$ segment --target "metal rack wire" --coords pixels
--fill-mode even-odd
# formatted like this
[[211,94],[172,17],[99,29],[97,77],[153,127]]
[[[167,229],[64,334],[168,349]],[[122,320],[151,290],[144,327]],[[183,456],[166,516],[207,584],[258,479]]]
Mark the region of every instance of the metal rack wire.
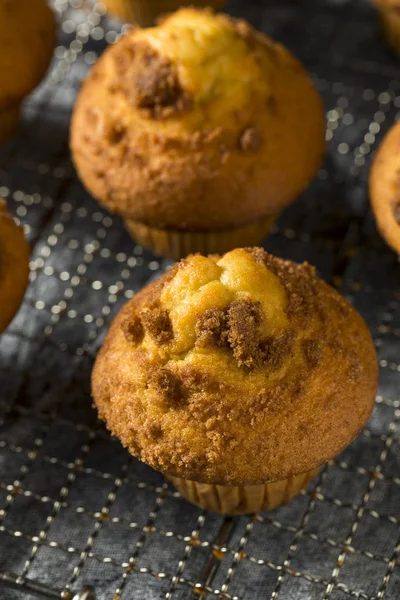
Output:
[[102,429],[91,406],[89,383],[93,359],[113,315],[132,294],[168,265],[132,243],[118,217],[107,215],[78,184],[68,154],[68,120],[80,82],[107,43],[114,43],[121,31],[119,24],[106,18],[103,6],[82,0],[54,0],[62,29],[52,68],[45,82],[26,103],[21,131],[0,153],[0,193],[23,224],[32,247],[31,281],[22,309],[0,341],[0,595],[3,600],[13,600],[33,593],[39,597],[87,600],[167,599],[218,598],[225,600],[349,600],[393,600],[400,597],[400,356],[400,271],[396,258],[379,239],[368,207],[366,184],[370,155],[400,109],[400,62],[385,49],[372,8],[363,0],[256,2],[236,1],[227,6],[232,14],[241,15],[292,48],[310,70],[327,104],[327,159],[311,189],[284,214],[265,246],[278,255],[314,263],[322,276],[353,301],[370,325],[380,357],[380,386],[375,409],[365,431],[343,454],[323,468],[314,484],[282,509],[252,517],[228,518],[204,512],[184,502],[159,474],[134,460]]

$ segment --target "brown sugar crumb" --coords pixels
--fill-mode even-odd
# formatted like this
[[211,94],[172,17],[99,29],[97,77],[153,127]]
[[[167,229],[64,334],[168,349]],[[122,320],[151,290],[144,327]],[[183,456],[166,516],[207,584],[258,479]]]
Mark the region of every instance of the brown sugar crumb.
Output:
[[240,149],[246,152],[249,151],[255,151],[259,149],[261,145],[261,135],[257,127],[249,127],[243,131],[240,137],[239,141],[239,145]]
[[153,440],[157,440],[161,438],[163,434],[162,429],[160,426],[156,425],[152,425],[149,429],[148,434],[149,432],[149,437]]
[[184,387],[190,394],[195,393],[214,393],[220,391],[221,387],[226,387],[220,382],[212,378],[208,373],[200,371],[189,365],[185,365],[180,371],[180,376]]
[[227,334],[226,330],[227,324],[227,314],[226,310],[217,308],[209,308],[199,318],[196,324],[196,345],[200,347],[212,346],[223,347],[227,345]]
[[348,376],[351,381],[356,382],[358,381],[362,371],[361,366],[357,363],[353,363],[349,366],[348,371]]
[[269,257],[268,253],[261,247],[248,247],[250,248],[246,248],[246,249],[249,253],[253,255],[254,259],[259,263],[266,263]]
[[258,327],[262,320],[263,316],[263,312],[260,303],[249,300],[239,300],[231,303],[228,308],[228,334],[227,338],[233,352],[233,355],[239,365],[253,368],[260,365],[262,357],[262,352],[259,347],[260,337]]
[[310,367],[315,368],[319,366],[322,360],[323,354],[322,346],[320,342],[315,340],[307,339],[302,341],[301,345],[304,356],[307,363]]
[[397,202],[393,204],[393,212],[394,218],[397,224],[400,225],[400,202]]
[[260,350],[263,362],[268,369],[272,370],[276,370],[282,367],[285,362],[289,359],[297,336],[295,332],[290,330],[285,332],[280,336],[276,337],[270,336],[264,340],[260,345]]
[[278,259],[270,255],[262,248],[247,248],[247,251],[252,254],[256,261],[264,264],[270,271],[274,273],[287,293],[288,302],[287,303],[286,312],[290,317],[294,318],[298,317],[304,321],[311,319],[316,312],[319,314],[320,303],[318,301],[319,292],[318,281],[315,268],[307,263],[297,264],[287,260]]
[[178,376],[168,369],[163,368],[158,371],[151,380],[152,384],[163,399],[169,408],[176,408],[183,405],[185,401],[183,390],[182,382]]
[[118,123],[114,123],[110,128],[107,134],[107,138],[108,142],[112,145],[116,145],[122,142],[122,141],[126,135],[127,131],[125,127],[122,125]]
[[136,345],[140,343],[143,339],[144,335],[144,331],[142,323],[140,319],[136,314],[127,318],[122,322],[121,327],[127,341],[132,344]]
[[270,96],[269,96],[266,102],[267,109],[272,113],[273,113],[276,115],[278,111],[278,104],[276,98],[272,95]]
[[236,300],[223,309],[209,309],[201,315],[196,325],[196,345],[200,347],[212,346],[226,349],[231,351],[238,366],[248,369],[254,369],[264,367],[269,370],[275,370],[281,367],[284,362],[291,354],[297,335],[293,330],[286,331],[280,336],[276,337],[270,336],[263,339],[259,327],[264,317],[263,311],[260,303],[249,300]]
[[180,84],[175,68],[171,62],[165,58],[160,56],[152,48],[142,45],[138,46],[133,65],[132,81],[133,79],[133,95],[132,97],[134,104],[140,108],[148,109],[152,111],[154,117],[162,117],[168,114],[173,110],[181,110],[185,105],[187,98]]
[[168,310],[156,304],[141,311],[141,319],[146,330],[158,345],[163,345],[169,343],[173,338],[172,322],[171,322]]
[[[256,414],[261,415],[268,413],[275,412],[280,405],[281,398],[276,390],[271,390],[267,388],[262,388],[258,393],[255,399],[254,407]],[[256,419],[252,418],[252,423],[254,426]]]

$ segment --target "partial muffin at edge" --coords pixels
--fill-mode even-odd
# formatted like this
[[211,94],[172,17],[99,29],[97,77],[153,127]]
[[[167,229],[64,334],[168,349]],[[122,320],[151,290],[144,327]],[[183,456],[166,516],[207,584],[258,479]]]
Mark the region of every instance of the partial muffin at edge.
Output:
[[54,14],[45,0],[20,0],[13,2],[6,0],[0,0],[0,70],[1,78],[0,101],[0,142],[6,139],[17,125],[20,105],[24,97],[28,95],[41,80],[45,74],[53,54],[56,38],[56,24]]
[[400,254],[400,121],[392,127],[383,139],[375,157],[370,171],[369,182],[369,187],[371,204],[377,225],[381,234],[389,246],[398,253]]
[[29,247],[25,240],[22,229],[16,225],[7,208],[5,201],[0,199],[0,308],[0,333],[5,329],[16,313],[22,301],[28,281],[29,269]]

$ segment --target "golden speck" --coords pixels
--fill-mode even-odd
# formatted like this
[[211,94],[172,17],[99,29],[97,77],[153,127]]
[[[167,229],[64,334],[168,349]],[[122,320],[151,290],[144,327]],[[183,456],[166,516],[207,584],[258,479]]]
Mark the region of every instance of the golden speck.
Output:
[[196,537],[192,537],[189,541],[189,545],[194,546],[199,546],[200,544],[200,543]]
[[196,587],[192,590],[197,594],[201,596],[203,596],[207,593],[205,589],[201,587]]

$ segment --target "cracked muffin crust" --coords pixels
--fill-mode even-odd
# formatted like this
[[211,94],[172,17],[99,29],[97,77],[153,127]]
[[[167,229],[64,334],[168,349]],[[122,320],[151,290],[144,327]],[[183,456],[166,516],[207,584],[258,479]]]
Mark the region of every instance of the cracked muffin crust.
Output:
[[17,226],[7,209],[6,202],[0,198],[0,333],[4,330],[13,317],[20,305],[24,295],[28,280],[29,269],[28,265],[29,257],[29,249],[23,234],[22,229]]
[[321,99],[301,64],[284,47],[252,29],[247,23],[205,10],[185,8],[168,17],[157,27],[149,29],[136,28],[104,53],[85,82],[75,108],[71,127],[71,145],[74,161],[82,181],[91,193],[109,209],[122,214],[125,219],[156,228],[189,232],[206,231],[221,231],[250,224],[277,213],[296,198],[314,176],[320,164],[324,148],[325,124]]
[[24,97],[29,94],[44,76],[51,59],[56,39],[56,27],[54,15],[45,0],[0,0],[0,70],[2,82],[0,92],[0,142],[6,139],[17,125],[20,105]]
[[378,229],[388,245],[392,247],[400,255],[400,123],[396,123],[388,132],[381,143],[373,162],[370,173],[369,181],[370,197],[371,203]]
[[371,337],[361,317],[336,291],[318,279],[313,268],[307,264],[300,265],[272,257],[261,248],[235,249],[223,256],[190,256],[135,296],[121,311],[114,321],[96,361],[92,381],[93,396],[101,417],[132,454],[159,471],[185,479],[225,486],[249,486],[284,479],[313,469],[338,453],[362,430],[372,410],[377,383],[377,360]]

